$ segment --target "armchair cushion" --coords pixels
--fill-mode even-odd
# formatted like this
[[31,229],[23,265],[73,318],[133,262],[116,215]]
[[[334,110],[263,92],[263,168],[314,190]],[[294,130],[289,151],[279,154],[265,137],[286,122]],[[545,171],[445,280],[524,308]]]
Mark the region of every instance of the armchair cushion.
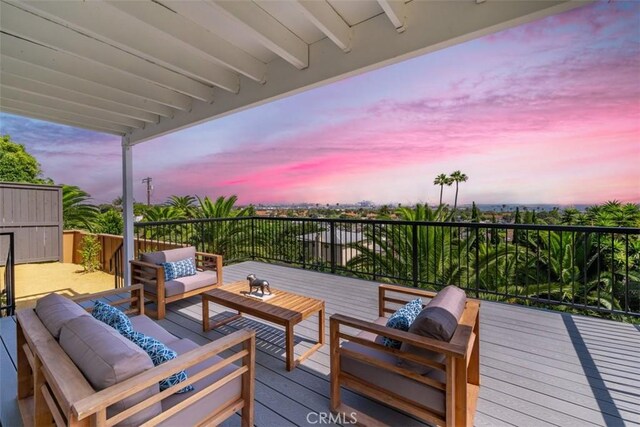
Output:
[[[436,295],[422,311],[415,320],[409,329],[410,333],[443,341],[449,342],[455,332],[460,318],[464,310],[466,302],[466,296],[463,290],[455,286],[447,286]],[[433,352],[419,348],[407,343],[403,343],[401,347],[401,351],[414,353],[428,359],[439,362],[443,362],[445,358],[443,354]],[[433,369],[412,361],[400,360],[398,365],[424,375]]]
[[141,256],[141,261],[150,263],[160,265],[165,262],[174,262],[182,260],[189,258],[195,258],[196,251],[195,247],[191,246],[187,247],[162,251],[154,252],[143,253]]
[[[195,425],[199,421],[207,417],[214,408],[219,408],[226,403],[241,397],[242,383],[242,378],[238,377],[189,406],[187,409],[180,411],[160,424],[160,426],[180,426]],[[194,383],[195,389],[199,391],[214,383],[221,378],[238,369],[237,365],[229,365],[213,373]],[[162,401],[163,412],[186,399],[194,395],[198,391],[179,394],[173,394]],[[201,371],[223,360],[223,359],[217,356],[212,357],[194,366],[187,369],[187,373],[192,376]],[[199,347],[189,339],[181,339],[172,344],[172,348],[180,355]]]
[[[121,382],[153,367],[152,361],[145,352],[115,330],[90,316],[83,316],[64,323],[60,335],[60,345],[65,352],[87,379],[93,388],[99,391]],[[107,409],[109,418],[158,393],[160,388],[156,384],[118,402]],[[162,410],[161,403],[156,403],[123,421],[119,426],[137,426],[159,414]]]
[[59,339],[61,329],[64,324],[70,320],[74,319],[81,316],[90,316],[88,312],[78,304],[70,299],[52,292],[51,294],[37,300],[35,311],[37,315],[43,324],[55,339]]
[[[165,282],[165,296],[168,297],[176,295],[210,285],[217,283],[217,272],[207,270],[205,271],[198,271],[196,275],[184,277],[167,282]],[[152,285],[145,285],[145,291],[155,294],[157,291],[156,287]]]
[[[442,391],[404,376],[367,363],[343,354],[340,358],[340,370],[400,396],[410,401],[424,406],[429,409],[441,413],[445,412],[445,393]],[[341,347],[365,355],[389,364],[396,365],[398,359],[392,354],[352,342],[344,342]],[[441,382],[445,381],[442,371],[435,370],[427,376]]]
[[188,276],[192,276],[196,274],[196,267],[194,258],[186,258],[188,259],[181,260],[174,262],[163,262],[162,265],[164,269],[165,281],[170,281],[175,279],[184,277]]
[[[404,331],[408,331],[413,322],[420,313],[422,309],[422,300],[419,298],[411,301],[399,309],[391,315],[386,324],[387,327]],[[388,347],[399,349],[402,343],[399,341],[391,339],[387,337],[383,337],[383,344]]]

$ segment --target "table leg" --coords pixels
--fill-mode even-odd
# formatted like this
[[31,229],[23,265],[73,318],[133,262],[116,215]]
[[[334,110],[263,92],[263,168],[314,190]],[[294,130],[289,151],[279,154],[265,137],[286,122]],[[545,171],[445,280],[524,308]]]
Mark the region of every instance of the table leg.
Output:
[[203,296],[202,301],[202,311],[203,327],[203,331],[206,332],[210,330],[209,317],[209,302],[207,298]]
[[294,326],[293,322],[287,322],[286,329],[286,362],[287,370],[291,371],[295,368],[296,364],[294,352]]

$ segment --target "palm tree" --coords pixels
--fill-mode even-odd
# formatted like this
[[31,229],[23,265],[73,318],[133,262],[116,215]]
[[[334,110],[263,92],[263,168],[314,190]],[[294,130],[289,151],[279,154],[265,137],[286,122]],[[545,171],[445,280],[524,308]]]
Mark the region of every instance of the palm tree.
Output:
[[458,196],[459,184],[461,182],[465,182],[468,180],[468,176],[460,171],[458,170],[459,171],[455,171],[450,175],[450,179],[456,184],[456,189],[454,203],[454,212],[457,207],[457,200]]
[[440,192],[439,205],[442,205],[443,190],[443,186],[445,185],[450,186],[453,182],[453,180],[445,174],[442,173],[437,176],[436,177],[434,181],[434,185],[440,185]]
[[63,185],[63,195],[62,199],[63,207],[63,217],[64,229],[83,229],[91,232],[95,226],[99,211],[98,207],[87,202],[91,199],[90,195],[76,186]]
[[195,206],[196,198],[190,195],[180,196],[173,195],[168,198],[167,203],[168,205],[173,207],[182,211],[186,217],[193,217],[195,212]]
[[[201,243],[207,252],[223,255],[226,263],[232,263],[251,254],[252,248],[252,230],[246,226],[246,222],[234,220],[235,218],[252,216],[255,209],[251,206],[240,209],[234,208],[238,197],[233,195],[227,198],[222,196],[213,201],[207,197],[203,199],[197,197],[199,205],[196,212],[197,216],[204,219],[218,219],[214,221],[200,222],[200,229],[195,231],[194,239],[198,240],[194,244]],[[262,238],[258,229],[253,235],[253,246],[259,246]]]

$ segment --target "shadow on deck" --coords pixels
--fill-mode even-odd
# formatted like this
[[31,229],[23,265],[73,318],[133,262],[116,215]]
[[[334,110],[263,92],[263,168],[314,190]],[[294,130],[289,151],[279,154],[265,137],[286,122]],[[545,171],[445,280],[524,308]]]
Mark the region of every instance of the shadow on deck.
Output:
[[[481,386],[475,423],[479,426],[517,425],[522,426],[607,426],[640,425],[640,331],[635,325],[484,301],[481,310]],[[294,371],[286,372],[284,360],[284,333],[282,329],[248,316],[206,333],[202,332],[200,299],[194,298],[169,305],[167,318],[159,323],[174,335],[203,344],[239,329],[247,327],[257,330],[256,385],[256,426],[316,425],[317,413],[327,412],[329,407],[329,348],[326,344]],[[273,287],[326,300],[326,316],[341,313],[368,320],[377,318],[377,283],[256,262],[246,262],[225,268],[225,283],[243,279],[250,273],[269,279]],[[3,426],[20,425],[15,398],[16,383],[15,366],[15,321],[11,318],[0,319],[0,390],[1,395],[0,418]],[[392,425],[403,426],[423,425],[416,420],[351,392],[342,394],[346,403]],[[302,353],[317,336],[317,321],[314,316],[296,326],[296,354]],[[227,316],[229,310],[211,304],[211,316]],[[239,416],[224,424],[239,425]]]

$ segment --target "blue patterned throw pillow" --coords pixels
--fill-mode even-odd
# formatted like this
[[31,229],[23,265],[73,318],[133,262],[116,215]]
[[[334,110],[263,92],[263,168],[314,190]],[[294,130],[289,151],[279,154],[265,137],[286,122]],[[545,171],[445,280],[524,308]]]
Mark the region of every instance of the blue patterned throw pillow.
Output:
[[162,263],[164,270],[165,277],[165,281],[170,281],[178,278],[195,275],[196,273],[196,269],[195,262],[194,258],[186,258],[188,259],[181,260],[174,262],[166,262]]
[[[176,358],[178,354],[161,342],[140,332],[133,331],[123,335],[144,350],[149,356],[155,366]],[[159,384],[161,392],[183,381],[188,379],[186,371],[180,371],[160,381]],[[179,394],[195,390],[191,384],[175,392]]]
[[96,319],[112,327],[122,334],[124,335],[129,332],[133,331],[131,322],[126,314],[124,314],[121,310],[100,301],[96,301],[91,314]]
[[[419,298],[409,302],[391,315],[386,324],[387,327],[404,331],[408,331],[411,325],[422,310],[422,300]],[[383,337],[383,345],[393,348],[399,349],[401,346],[401,342],[387,337]]]

